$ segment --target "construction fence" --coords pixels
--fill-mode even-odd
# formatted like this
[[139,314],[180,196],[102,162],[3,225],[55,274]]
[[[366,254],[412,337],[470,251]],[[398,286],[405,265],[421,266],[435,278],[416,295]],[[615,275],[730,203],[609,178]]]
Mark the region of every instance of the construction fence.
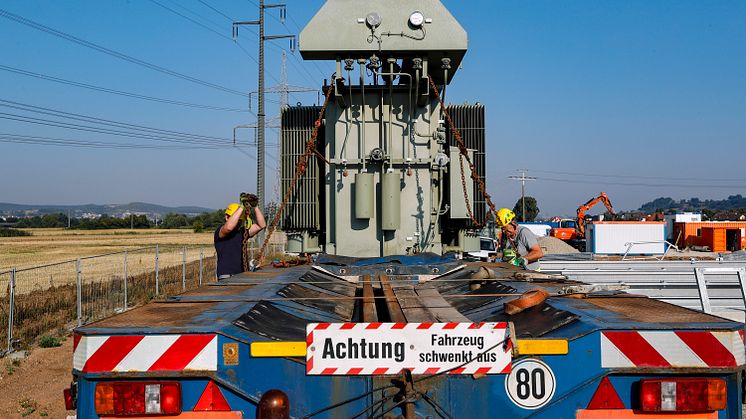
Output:
[[[93,256],[33,267],[0,272],[0,356],[21,348],[28,347],[44,334],[64,335],[72,327],[84,325],[127,310],[155,299],[163,299],[198,287],[203,284],[216,281],[216,255],[213,247],[177,246],[156,245],[119,252]],[[274,234],[265,252],[265,261],[283,256],[286,242],[285,234]],[[262,236],[254,240],[248,252],[251,259],[258,258]]]
[[41,336],[48,333],[64,334],[71,327],[84,325],[158,298],[165,298],[197,287],[206,282],[215,282],[216,256],[213,248],[173,246],[153,246],[109,254],[77,258],[78,259],[34,267],[0,272],[0,345],[6,343],[5,353],[28,346]]

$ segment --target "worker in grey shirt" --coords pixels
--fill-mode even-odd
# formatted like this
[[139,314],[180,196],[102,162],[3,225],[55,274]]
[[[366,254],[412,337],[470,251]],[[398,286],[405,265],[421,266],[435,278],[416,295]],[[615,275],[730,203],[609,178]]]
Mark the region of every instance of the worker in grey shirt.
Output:
[[505,254],[510,255],[510,251],[514,252],[512,260],[514,264],[530,270],[540,270],[540,265],[539,261],[544,255],[536,236],[528,227],[518,225],[515,219],[515,213],[507,208],[501,208],[497,213],[496,221],[502,232],[501,246]]

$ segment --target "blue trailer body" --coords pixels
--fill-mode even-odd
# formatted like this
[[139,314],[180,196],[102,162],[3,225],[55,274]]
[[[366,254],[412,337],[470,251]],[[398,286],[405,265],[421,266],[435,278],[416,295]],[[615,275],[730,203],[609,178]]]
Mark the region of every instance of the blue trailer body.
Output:
[[[503,303],[516,297],[479,298],[480,290],[468,290],[471,275],[482,266],[494,268],[502,280],[489,280],[489,286],[518,295],[538,286],[554,293],[570,283],[561,281],[534,282],[516,278],[526,274],[502,264],[473,264],[460,268],[459,262],[452,259],[423,259],[415,261],[388,258],[377,260],[319,265],[323,271],[302,267],[245,274],[160,302],[150,304],[76,330],[76,339],[83,341],[117,336],[127,340],[127,336],[215,335],[215,369],[207,371],[180,370],[176,371],[92,371],[80,360],[73,372],[78,387],[77,418],[98,418],[95,408],[96,384],[109,381],[177,381],[181,384],[182,412],[192,412],[210,383],[216,384],[232,411],[254,418],[261,396],[270,389],[281,389],[290,399],[291,417],[298,418],[317,412],[313,417],[331,418],[346,417],[373,417],[396,405],[395,401],[380,402],[398,390],[394,386],[377,392],[373,389],[391,384],[391,376],[314,376],[306,374],[305,359],[290,357],[252,357],[250,348],[253,342],[303,340],[293,324],[328,322],[335,323],[360,321],[358,307],[350,318],[342,318],[340,305],[282,297],[292,291],[305,290],[317,294],[333,287],[348,287],[352,291],[358,286],[333,276],[342,272],[353,276],[388,272],[392,282],[415,288],[422,286],[416,279],[424,272],[446,274],[429,282],[436,285],[442,296],[472,322],[502,321],[506,319],[514,323],[516,339],[556,339],[568,341],[568,353],[559,355],[514,355],[514,369],[527,359],[544,364],[554,377],[553,395],[537,409],[522,407],[507,393],[506,374],[481,376],[459,375],[414,376],[414,388],[425,395],[412,402],[419,416],[476,418],[501,417],[573,418],[588,406],[602,380],[607,377],[627,410],[639,409],[639,381],[644,378],[669,377],[708,377],[726,379],[728,408],[717,412],[715,418],[724,419],[741,418],[741,387],[742,355],[735,356],[739,361],[723,367],[603,367],[602,333],[614,332],[716,332],[743,336],[743,325],[642,297],[604,293],[578,298],[555,296],[540,305],[513,316],[504,314]],[[229,361],[226,350],[232,346],[238,350]],[[247,322],[237,320],[248,314],[255,316]],[[474,299],[461,297],[462,293],[474,293]],[[80,355],[92,360],[95,353]],[[401,405],[391,411],[397,415]]]

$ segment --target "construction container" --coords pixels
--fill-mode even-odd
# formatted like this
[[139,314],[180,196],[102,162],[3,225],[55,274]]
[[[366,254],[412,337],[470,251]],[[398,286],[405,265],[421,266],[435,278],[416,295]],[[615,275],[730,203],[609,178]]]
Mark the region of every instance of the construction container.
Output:
[[675,240],[674,231],[674,224],[682,222],[701,222],[701,213],[687,212],[683,212],[684,213],[665,214],[664,219],[666,222],[666,239],[673,242]]
[[734,251],[746,249],[746,222],[714,221],[709,222],[676,222],[674,225],[674,244],[681,248],[696,246],[706,246],[712,251],[717,252]]
[[596,254],[622,255],[626,253],[632,255],[657,255],[664,254],[666,249],[665,240],[665,222],[644,222],[628,221],[608,222],[601,221],[588,224],[586,231],[587,249]]
[[537,237],[541,237],[548,236],[552,226],[548,224],[540,223],[522,223],[518,223],[518,224],[527,228],[533,232]]

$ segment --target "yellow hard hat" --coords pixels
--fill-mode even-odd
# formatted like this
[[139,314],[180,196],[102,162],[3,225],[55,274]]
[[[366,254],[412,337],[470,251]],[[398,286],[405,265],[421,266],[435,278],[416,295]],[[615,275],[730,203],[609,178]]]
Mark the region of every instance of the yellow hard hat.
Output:
[[238,208],[240,208],[240,204],[236,203],[231,203],[226,207],[225,212],[225,214],[229,216],[233,215]]
[[498,227],[502,228],[511,222],[515,217],[515,213],[507,208],[502,208],[497,211],[496,223]]

